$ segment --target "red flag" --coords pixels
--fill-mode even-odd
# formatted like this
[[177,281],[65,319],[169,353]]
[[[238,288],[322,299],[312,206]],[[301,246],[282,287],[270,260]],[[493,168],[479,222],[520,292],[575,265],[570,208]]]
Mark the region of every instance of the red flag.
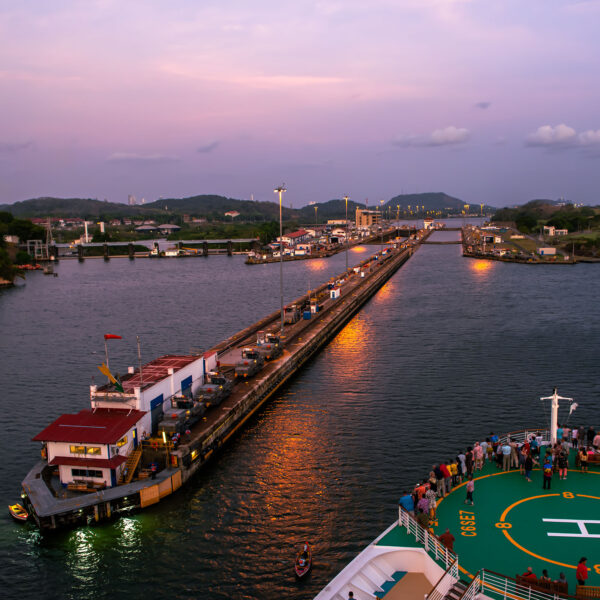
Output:
[[112,339],[122,339],[122,336],[118,335],[110,334],[104,334],[104,338],[105,340]]

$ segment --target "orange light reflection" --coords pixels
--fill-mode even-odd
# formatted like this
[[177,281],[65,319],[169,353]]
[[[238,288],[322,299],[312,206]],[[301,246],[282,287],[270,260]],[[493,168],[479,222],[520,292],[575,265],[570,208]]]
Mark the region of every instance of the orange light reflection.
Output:
[[367,248],[364,246],[355,246],[351,248],[350,251],[356,253],[363,253],[367,252]]
[[326,268],[326,262],[322,259],[312,259],[307,261],[309,270],[314,271],[320,271]]
[[480,277],[487,277],[490,271],[492,270],[494,261],[484,260],[472,260],[470,266],[471,270]]

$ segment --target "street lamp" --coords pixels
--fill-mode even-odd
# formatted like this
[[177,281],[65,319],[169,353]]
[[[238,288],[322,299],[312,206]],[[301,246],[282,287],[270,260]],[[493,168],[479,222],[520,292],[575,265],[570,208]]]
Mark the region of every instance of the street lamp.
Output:
[[383,252],[383,209],[384,199],[380,200],[381,210],[381,221],[380,225],[381,231],[381,252]]
[[399,236],[399,216],[400,206],[401,205],[397,204],[397,239]]
[[348,262],[348,199],[349,199],[348,195],[346,195],[342,198],[345,200],[346,220],[346,233],[345,237],[346,253],[345,251],[346,257],[346,272],[348,272],[348,267],[349,269]]
[[280,264],[280,299],[281,321],[281,332],[283,332],[284,326],[284,317],[283,294],[283,250],[282,243],[283,245],[282,236],[282,193],[286,191],[284,183],[273,191],[278,194],[279,200],[279,209],[280,231],[279,242]]
[[315,205],[314,207],[315,213],[315,229],[317,226],[317,214],[318,206]]

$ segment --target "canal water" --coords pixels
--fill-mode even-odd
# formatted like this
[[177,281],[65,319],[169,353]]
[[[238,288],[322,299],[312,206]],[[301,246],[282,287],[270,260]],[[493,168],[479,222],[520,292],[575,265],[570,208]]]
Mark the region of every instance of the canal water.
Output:
[[[434,461],[447,458],[488,433],[546,424],[549,409],[539,400],[557,386],[561,395],[574,397],[579,405],[569,423],[600,426],[598,362],[600,351],[600,326],[596,306],[600,291],[600,270],[596,265],[534,266],[463,259],[457,245],[423,245],[332,342],[293,380],[189,486],[154,507],[108,524],[45,536],[0,516],[0,558],[3,598],[95,599],[212,598],[311,599],[349,560],[396,518],[399,493],[422,477]],[[103,360],[103,333],[121,334],[124,340],[110,342],[111,367],[122,372],[136,361],[135,336],[140,334],[144,361],[165,353],[207,348],[279,306],[279,265],[246,266],[238,256],[179,260],[62,261],[57,279],[32,272],[24,285],[0,293],[1,405],[4,423],[0,453],[0,497],[5,506],[18,498],[20,480],[38,456],[39,447],[30,439],[59,414],[87,407],[89,383],[102,380],[95,367]],[[345,269],[344,253],[326,260],[284,263],[286,302]],[[294,554],[305,539],[314,546],[314,569],[308,581],[297,583],[293,575]],[[434,233],[433,240],[456,239],[457,232]],[[351,264],[367,256],[367,249],[349,254]]]

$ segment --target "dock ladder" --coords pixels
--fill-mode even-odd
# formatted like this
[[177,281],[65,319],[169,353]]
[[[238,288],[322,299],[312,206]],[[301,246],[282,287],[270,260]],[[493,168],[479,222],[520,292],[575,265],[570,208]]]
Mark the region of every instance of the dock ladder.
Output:
[[119,481],[119,485],[127,483],[130,483],[133,478],[134,474],[141,459],[142,455],[142,447],[138,446],[129,456],[123,470]]

